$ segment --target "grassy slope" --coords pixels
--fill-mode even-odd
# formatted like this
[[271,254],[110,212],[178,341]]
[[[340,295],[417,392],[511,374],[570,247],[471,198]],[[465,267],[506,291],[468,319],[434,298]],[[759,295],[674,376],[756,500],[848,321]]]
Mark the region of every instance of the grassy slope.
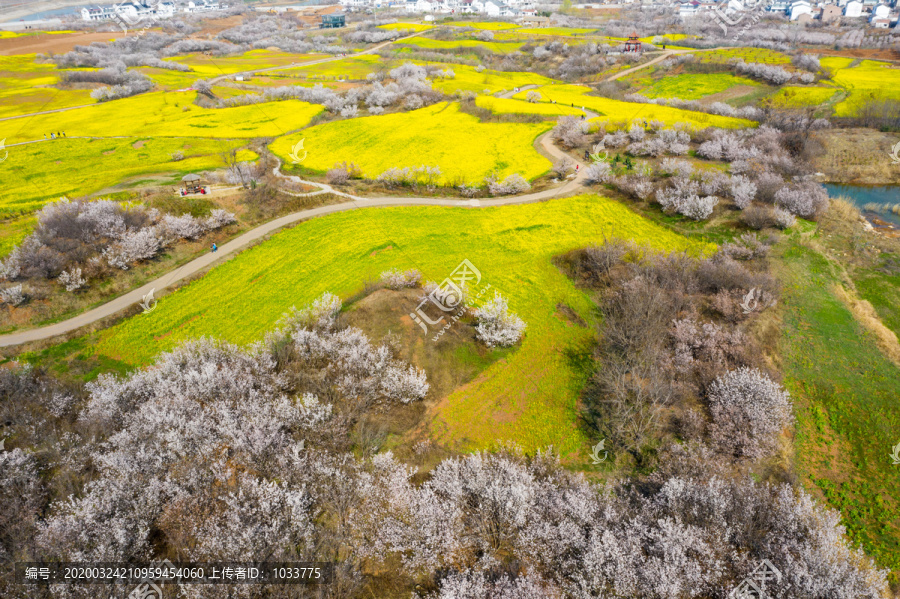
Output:
[[298,134],[280,138],[271,144],[271,150],[289,163],[288,155],[294,144],[304,138],[304,148],[310,153],[301,166],[316,171],[323,171],[342,161],[357,162],[364,174],[374,177],[391,167],[440,166],[444,176],[450,180],[457,178],[471,182],[478,181],[496,169],[502,176],[517,172],[529,179],[539,176],[550,168],[550,163],[532,148],[533,140],[552,125],[545,123],[480,123],[476,117],[460,112],[456,103],[440,103],[414,111],[330,122],[309,128]]
[[[128,178],[144,174],[165,173],[177,175],[223,166],[219,153],[244,144],[243,140],[235,141],[198,139],[136,138],[93,140],[66,138],[10,148],[8,159],[3,164],[3,176],[0,180],[0,216],[26,213],[62,196],[76,197],[88,194],[119,183]],[[170,155],[177,151],[183,152],[185,159],[174,163]],[[245,159],[255,159],[254,153],[246,152]]]
[[691,242],[638,216],[619,203],[596,196],[582,196],[536,204],[489,209],[397,208],[346,212],[316,219],[278,234],[266,242],[217,267],[202,279],[162,299],[153,314],[136,316],[100,334],[94,352],[101,358],[145,365],[156,354],[189,339],[207,334],[245,344],[260,338],[291,305],[301,306],[328,290],[346,298],[359,291],[364,283],[388,268],[419,268],[427,279],[442,281],[466,257],[482,272],[481,288],[488,284],[508,297],[511,309],[521,315],[529,327],[522,346],[442,401],[429,422],[433,435],[449,443],[464,441],[463,448],[488,447],[501,440],[513,440],[530,450],[551,444],[568,456],[587,447],[577,424],[576,403],[584,378],[594,332],[570,323],[557,308],[567,304],[587,322],[594,321],[590,300],[550,262],[554,256],[601,240],[603,234],[639,239],[660,248],[688,248]]
[[900,467],[892,465],[889,455],[900,434],[900,370],[881,355],[872,336],[859,326],[849,311],[828,289],[837,280],[825,257],[803,246],[790,241],[782,259],[787,284],[784,295],[785,312],[781,352],[787,387],[795,398],[797,421],[795,445],[797,468],[807,485],[813,485],[821,491],[829,504],[840,510],[851,537],[883,566],[900,570],[900,505]]

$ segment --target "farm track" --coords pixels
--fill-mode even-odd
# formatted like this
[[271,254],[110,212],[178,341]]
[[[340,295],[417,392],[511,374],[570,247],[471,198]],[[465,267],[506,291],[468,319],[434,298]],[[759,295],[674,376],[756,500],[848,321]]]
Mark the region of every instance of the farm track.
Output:
[[[340,191],[327,184],[304,180],[299,177],[281,174],[279,161],[273,171],[274,177],[318,187],[318,191],[301,194],[286,192],[290,195],[305,197],[329,193],[350,199],[349,202],[318,207],[289,214],[253,228],[221,246],[216,253],[207,253],[140,287],[88,311],[58,323],[42,327],[0,336],[0,347],[9,347],[47,339],[73,332],[119,313],[138,304],[151,291],[159,292],[232,257],[267,236],[293,224],[324,215],[356,209],[405,206],[434,206],[468,208],[478,208],[533,203],[577,193],[582,189],[586,175],[581,162],[575,161],[580,167],[576,177],[556,187],[538,192],[502,198],[464,200],[436,197],[389,197],[367,198]],[[568,155],[554,145],[548,132],[539,137],[534,145],[543,154],[553,159],[560,159]]]

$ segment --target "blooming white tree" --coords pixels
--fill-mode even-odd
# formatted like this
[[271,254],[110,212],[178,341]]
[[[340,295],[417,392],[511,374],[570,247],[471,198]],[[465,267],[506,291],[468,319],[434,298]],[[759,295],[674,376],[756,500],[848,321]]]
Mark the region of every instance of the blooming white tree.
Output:
[[606,183],[612,178],[612,170],[610,164],[604,161],[602,161],[590,165],[586,170],[585,175],[586,180],[590,183]]
[[777,434],[792,421],[790,396],[779,385],[757,370],[742,367],[724,374],[714,381],[709,390],[710,410],[713,416],[712,435],[721,448],[737,457],[757,458],[772,453],[775,448]]
[[513,173],[505,178],[501,181],[492,180],[488,180],[488,191],[493,195],[508,195],[512,194],[523,193],[531,189],[531,185],[522,176],[517,173]]
[[63,285],[67,292],[72,292],[82,288],[86,284],[86,280],[82,276],[82,270],[78,266],[69,270],[62,272],[58,278],[59,282]]
[[526,328],[526,323],[515,314],[510,312],[508,308],[508,300],[502,296],[499,292],[495,292],[493,299],[487,302],[481,307],[475,310],[474,314],[477,320],[476,329],[476,335],[478,339],[490,347],[507,347],[513,345],[519,341]]
[[755,197],[757,189],[756,184],[747,177],[743,175],[732,175],[729,184],[729,189],[735,204],[738,208],[742,210],[746,208],[751,204]]
[[22,284],[17,284],[1,289],[0,290],[0,301],[14,307],[21,305],[26,300],[26,294],[24,293]]
[[392,269],[381,273],[381,280],[385,285],[391,289],[397,290],[402,288],[415,287],[419,285],[423,276],[420,271],[416,269],[410,269],[405,271],[401,271],[397,269]]

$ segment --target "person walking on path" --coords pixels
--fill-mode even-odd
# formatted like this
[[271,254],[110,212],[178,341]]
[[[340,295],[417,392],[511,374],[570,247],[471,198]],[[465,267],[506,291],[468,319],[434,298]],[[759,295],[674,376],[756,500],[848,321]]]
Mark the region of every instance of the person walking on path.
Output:
[[213,242],[211,250],[212,252],[216,252],[218,248],[215,242],[214,244]]

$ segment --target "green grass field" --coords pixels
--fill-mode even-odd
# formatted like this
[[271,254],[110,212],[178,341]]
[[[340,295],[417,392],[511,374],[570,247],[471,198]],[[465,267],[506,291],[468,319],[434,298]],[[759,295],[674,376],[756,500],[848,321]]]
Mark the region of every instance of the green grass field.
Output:
[[[243,145],[245,141],[173,138],[78,139],[68,138],[10,148],[7,160],[3,162],[0,183],[0,217],[5,218],[20,214],[27,214],[62,196],[73,198],[92,193],[139,175],[156,174],[169,174],[179,177],[185,173],[223,167],[220,152]],[[185,159],[173,162],[170,155],[177,151],[183,152]],[[251,152],[244,152],[244,159],[255,159],[256,155]]]
[[[601,115],[601,121],[613,124],[625,125],[635,119],[651,120],[656,119],[670,125],[676,123],[687,123],[698,128],[713,126],[727,128],[739,128],[756,126],[754,122],[744,119],[720,116],[652,104],[633,103],[609,99],[604,97],[587,95],[589,87],[577,85],[552,85],[540,87],[536,90],[542,95],[542,101],[555,101],[559,104],[577,107],[582,106]],[[522,91],[513,97],[517,99],[525,99],[529,91]]]
[[795,443],[797,468],[807,485],[820,491],[831,506],[840,509],[850,536],[883,566],[900,570],[900,469],[890,460],[891,447],[900,441],[900,371],[879,352],[875,339],[857,323],[850,311],[828,289],[839,280],[823,255],[790,241],[782,261],[787,272],[787,284],[784,291],[783,334],[781,352],[786,385],[794,397],[797,420]]
[[396,167],[439,166],[447,182],[463,181],[480,183],[485,176],[496,170],[502,176],[517,172],[530,180],[549,170],[551,164],[532,147],[534,139],[553,125],[549,123],[482,123],[475,117],[460,111],[457,103],[439,103],[419,110],[329,122],[278,139],[269,147],[288,164],[291,147],[302,139],[308,155],[301,166],[319,172],[329,169],[336,163],[345,161],[358,163],[365,175],[373,178],[389,168]]
[[640,91],[641,94],[651,98],[679,98],[685,100],[697,100],[707,96],[725,91],[739,85],[759,87],[755,81],[728,73],[713,73],[711,74],[684,74],[672,76],[666,76]]
[[[484,209],[409,207],[349,211],[311,220],[281,233],[212,270],[208,275],[162,299],[152,314],[135,316],[102,333],[92,351],[96,357],[123,361],[135,365],[150,363],[153,356],[188,339],[209,335],[243,344],[259,339],[292,305],[303,306],[327,290],[347,299],[387,268],[419,268],[426,279],[441,281],[464,259],[469,259],[482,273],[481,287],[489,285],[509,298],[509,306],[529,324],[521,347],[443,400],[436,408],[431,431],[437,438],[465,449],[488,447],[509,439],[531,451],[551,444],[565,455],[589,450],[578,424],[576,402],[589,368],[593,331],[567,320],[558,306],[568,306],[589,323],[595,319],[591,301],[550,261],[556,255],[600,241],[604,234],[637,239],[660,249],[702,248],[639,216],[617,202],[597,196],[580,196],[535,204]],[[431,336],[422,335],[422,343],[430,343]]]
[[196,92],[152,92],[135,96],[62,112],[0,122],[0,139],[6,138],[7,144],[43,138],[42,132],[65,131],[68,137],[81,136],[108,137],[114,136],[185,137],[249,138],[280,135],[304,127],[316,115],[323,111],[323,107],[295,100],[218,109],[205,109],[193,104]]

